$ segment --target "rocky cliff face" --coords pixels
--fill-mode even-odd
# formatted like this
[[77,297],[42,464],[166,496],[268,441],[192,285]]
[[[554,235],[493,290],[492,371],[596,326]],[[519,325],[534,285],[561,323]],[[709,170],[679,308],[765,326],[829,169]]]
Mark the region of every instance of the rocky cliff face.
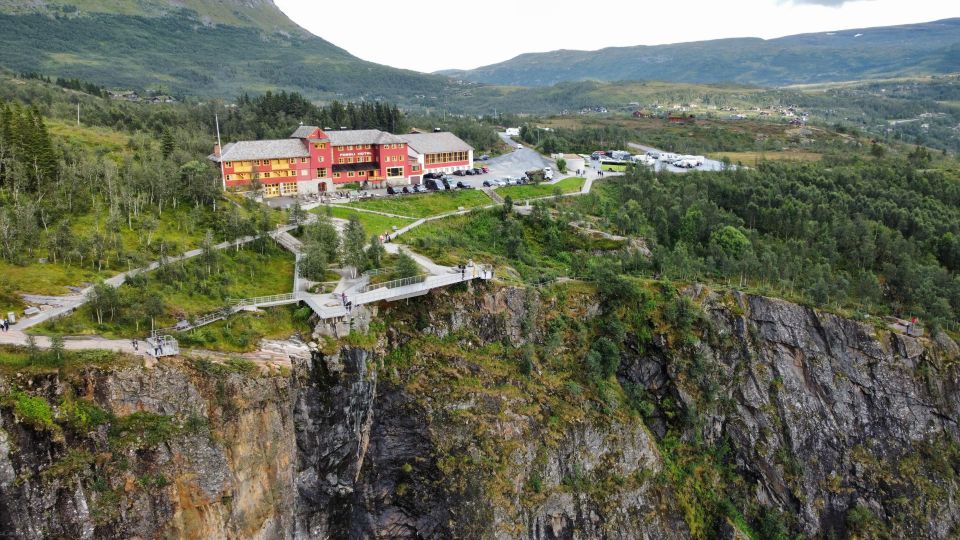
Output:
[[[642,538],[735,537],[751,527],[761,536],[790,531],[811,537],[874,536],[946,538],[957,533],[960,450],[957,346],[947,338],[914,338],[773,299],[689,290],[697,316],[681,331],[654,316],[649,335],[627,331],[614,379],[594,384],[584,379],[583,354],[595,333],[616,322],[587,290],[536,292],[515,288],[454,291],[387,307],[380,314],[390,325],[363,346],[338,345],[307,359],[294,359],[289,372],[261,372],[248,366],[177,361],[153,367],[90,368],[79,372],[2,378],[0,418],[0,531],[20,537],[389,538]],[[52,408],[51,423],[30,412],[30,398],[40,398]]]

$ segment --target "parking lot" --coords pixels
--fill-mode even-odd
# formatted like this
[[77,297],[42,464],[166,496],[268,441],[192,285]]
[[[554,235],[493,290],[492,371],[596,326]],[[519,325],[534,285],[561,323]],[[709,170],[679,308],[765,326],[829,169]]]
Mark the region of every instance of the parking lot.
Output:
[[[659,161],[655,163],[655,170],[659,171],[663,170],[676,173],[684,173],[690,171],[719,171],[723,170],[723,164],[719,161],[705,158],[703,164],[698,167],[690,169],[675,166]],[[649,152],[656,152],[661,153],[665,152],[655,148],[635,143],[628,143],[631,152],[636,151],[644,153]]]

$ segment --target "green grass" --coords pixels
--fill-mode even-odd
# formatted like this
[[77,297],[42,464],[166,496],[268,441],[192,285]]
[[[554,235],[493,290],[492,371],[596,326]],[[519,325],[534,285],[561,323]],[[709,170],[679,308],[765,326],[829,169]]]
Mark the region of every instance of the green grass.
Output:
[[104,367],[124,363],[132,357],[111,351],[101,350],[63,351],[59,360],[47,351],[37,350],[32,351],[27,347],[4,345],[0,347],[0,374],[52,372],[80,369],[88,367]]
[[[333,205],[329,206],[332,217],[342,219],[348,219],[356,214],[368,235],[381,234],[392,231],[394,227],[400,228],[413,222],[415,220],[409,219],[397,218],[357,211],[343,206]],[[321,207],[312,211],[316,213],[326,213],[326,207]]]
[[118,131],[100,127],[80,126],[54,119],[48,118],[45,120],[49,133],[66,145],[71,146],[105,152],[118,155],[123,153],[127,150],[128,136]]
[[313,329],[306,318],[309,314],[303,311],[310,309],[293,305],[267,309],[260,312],[242,312],[232,316],[228,319],[203,327],[176,336],[181,346],[228,352],[248,352],[256,349],[261,339],[285,339],[298,333],[301,337],[308,337]]
[[438,192],[415,195],[396,196],[379,198],[349,203],[349,206],[415,218],[423,218],[455,211],[460,207],[471,208],[493,203],[481,190],[461,190],[450,192]]
[[98,326],[94,315],[89,308],[84,308],[67,317],[48,322],[35,328],[39,334],[85,335],[96,334],[112,338],[126,338],[145,335],[149,330],[149,319],[137,314],[143,296],[154,294],[162,298],[166,308],[165,313],[155,321],[157,327],[171,326],[181,319],[210,313],[224,306],[228,300],[284,293],[292,291],[294,257],[272,245],[263,256],[251,248],[238,251],[228,250],[220,252],[217,262],[208,268],[198,259],[173,264],[166,268],[147,274],[146,283],[141,288],[126,284],[120,288],[120,294],[127,306],[119,310],[113,321],[107,320]]
[[515,201],[533,198],[552,196],[558,187],[562,193],[568,193],[580,191],[585,181],[584,178],[576,177],[572,177],[561,180],[555,184],[523,185],[503,187],[496,190],[504,198],[509,195]]
[[[208,207],[196,212],[193,206],[180,204],[176,209],[168,206],[156,220],[156,228],[148,232],[140,226],[144,216],[132,219],[132,229],[125,220],[117,233],[125,255],[134,258],[119,260],[113,250],[109,250],[105,265],[100,269],[87,257],[82,266],[75,259],[69,264],[53,262],[46,248],[48,238],[55,233],[58,224],[51,225],[49,231],[39,230],[38,249],[20,265],[0,260],[0,313],[24,308],[17,292],[44,295],[60,295],[71,294],[70,286],[81,288],[147,262],[159,259],[162,245],[164,254],[177,255],[199,246],[206,231],[212,229],[217,218]],[[107,211],[96,207],[89,212],[78,216],[66,217],[75,238],[90,238],[98,232],[106,238],[110,236],[106,231]],[[278,223],[285,220],[286,212],[273,210],[270,215],[271,223]],[[230,204],[219,204],[218,214],[229,208]],[[240,214],[250,217],[252,210],[243,207]],[[40,263],[41,258],[46,258],[48,262]]]
[[765,152],[721,152],[708,154],[709,159],[722,160],[723,157],[728,157],[731,163],[736,164],[741,163],[748,166],[756,166],[763,161],[820,161],[824,155],[818,153],[799,151],[769,151]]

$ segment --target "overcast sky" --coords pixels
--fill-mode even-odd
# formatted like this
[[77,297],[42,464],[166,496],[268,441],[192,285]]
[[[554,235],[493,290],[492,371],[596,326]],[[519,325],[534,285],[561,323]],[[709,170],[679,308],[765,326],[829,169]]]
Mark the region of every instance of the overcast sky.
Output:
[[731,37],[755,37],[770,38],[801,33],[913,23],[960,16],[960,3],[956,0],[676,0],[653,2],[646,0],[489,0],[465,3],[448,0],[374,0],[355,4],[351,1],[275,0],[276,4],[298,24],[360,58],[387,65],[427,72],[450,68],[473,68],[506,60],[522,53],[569,49],[594,50],[611,46],[649,45]]

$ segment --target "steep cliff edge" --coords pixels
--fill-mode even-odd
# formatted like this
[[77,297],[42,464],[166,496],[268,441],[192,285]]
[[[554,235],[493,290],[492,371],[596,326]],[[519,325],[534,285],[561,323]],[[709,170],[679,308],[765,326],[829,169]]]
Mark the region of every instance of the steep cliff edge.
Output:
[[693,289],[680,293],[653,283],[641,298],[615,305],[580,284],[544,289],[466,287],[384,307],[371,334],[327,344],[311,358],[293,359],[289,372],[264,372],[248,364],[175,360],[149,369],[125,365],[56,373],[8,374],[0,378],[0,529],[20,537],[427,538],[602,538],[775,537],[779,535],[949,538],[960,524],[960,450],[957,346],[949,338],[919,339],[774,299]]

